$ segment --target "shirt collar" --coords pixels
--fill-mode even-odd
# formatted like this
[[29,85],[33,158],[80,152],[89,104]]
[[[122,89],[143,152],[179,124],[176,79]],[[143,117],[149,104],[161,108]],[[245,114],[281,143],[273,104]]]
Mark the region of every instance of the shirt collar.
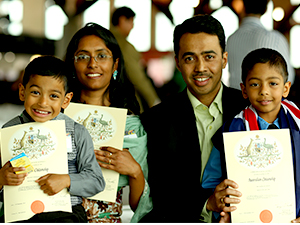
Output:
[[[268,127],[270,124],[260,117],[258,117],[258,120],[259,126],[261,130],[265,130],[269,128]],[[276,120],[272,123],[275,125],[279,128],[280,128],[279,121],[277,117]]]
[[249,17],[245,17],[242,21],[241,25],[248,24],[250,23],[258,25],[263,27],[262,22],[261,24],[260,18],[255,17],[251,16],[247,16]]
[[[220,112],[221,113],[223,114],[222,99],[223,88],[223,84],[221,82],[221,86],[220,89],[217,94],[217,95],[211,105],[214,104],[215,104]],[[187,87],[187,94],[190,101],[194,110],[199,106],[203,105],[203,103],[198,100],[189,90]]]

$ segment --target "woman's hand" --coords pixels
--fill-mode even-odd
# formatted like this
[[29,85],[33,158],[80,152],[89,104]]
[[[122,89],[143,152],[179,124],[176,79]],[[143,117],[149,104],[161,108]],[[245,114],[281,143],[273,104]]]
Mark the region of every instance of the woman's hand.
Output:
[[138,205],[139,201],[144,189],[145,183],[143,172],[140,165],[136,161],[132,156],[128,150],[128,149],[119,150],[111,147],[101,147],[100,150],[95,150],[95,154],[97,159],[100,166],[107,169],[113,170],[121,174],[129,176],[129,185],[130,187],[129,202],[132,210],[135,211]]
[[113,170],[121,174],[130,176],[131,177],[136,178],[141,171],[141,167],[140,166],[135,160],[127,149],[123,149],[122,151],[112,147],[101,147],[100,150],[95,150],[96,159],[98,160],[98,164],[102,167],[108,169]]

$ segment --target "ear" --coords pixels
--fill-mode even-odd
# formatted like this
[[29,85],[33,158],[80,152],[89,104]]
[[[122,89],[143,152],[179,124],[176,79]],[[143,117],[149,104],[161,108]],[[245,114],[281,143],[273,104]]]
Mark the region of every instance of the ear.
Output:
[[23,84],[19,83],[19,98],[21,101],[25,101],[25,86],[24,88]]
[[127,19],[124,15],[120,16],[119,19],[118,26],[122,26]]
[[226,67],[228,60],[228,52],[224,52],[223,54],[222,63],[222,68],[224,69]]
[[118,68],[119,59],[118,57],[114,63],[113,67],[113,71],[117,70]]
[[245,85],[242,83],[240,83],[241,91],[242,89],[242,94],[244,98],[245,99],[249,98],[248,97]]
[[291,82],[289,81],[288,81],[284,84],[284,91],[282,96],[285,98],[289,95],[290,90],[291,86]]
[[66,94],[65,97],[64,101],[61,107],[61,108],[66,109],[70,103],[73,96],[73,92],[70,92]]

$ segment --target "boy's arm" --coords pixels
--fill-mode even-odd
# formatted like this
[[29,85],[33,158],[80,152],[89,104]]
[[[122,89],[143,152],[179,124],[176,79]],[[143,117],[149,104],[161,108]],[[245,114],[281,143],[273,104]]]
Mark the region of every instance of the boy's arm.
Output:
[[102,173],[101,168],[98,164],[94,152],[94,147],[92,139],[85,127],[79,124],[75,124],[75,145],[77,149],[77,171],[79,172],[73,174],[69,174],[70,180],[70,187],[69,192],[74,195],[85,197],[89,197],[94,195],[104,190],[105,182]]

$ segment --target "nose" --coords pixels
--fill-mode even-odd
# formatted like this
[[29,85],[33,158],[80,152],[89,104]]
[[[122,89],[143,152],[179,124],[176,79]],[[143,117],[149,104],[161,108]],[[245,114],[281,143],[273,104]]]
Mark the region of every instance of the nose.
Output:
[[269,91],[269,89],[268,85],[264,84],[262,84],[261,87],[260,91],[260,95],[268,95]]
[[97,57],[91,57],[89,63],[88,62],[88,67],[94,68],[98,66],[98,64],[96,58]]
[[207,70],[207,69],[204,59],[202,59],[201,57],[197,59],[195,65],[195,71],[198,72],[206,72]]
[[38,104],[41,106],[46,106],[47,104],[47,99],[45,95],[41,95],[39,99]]

